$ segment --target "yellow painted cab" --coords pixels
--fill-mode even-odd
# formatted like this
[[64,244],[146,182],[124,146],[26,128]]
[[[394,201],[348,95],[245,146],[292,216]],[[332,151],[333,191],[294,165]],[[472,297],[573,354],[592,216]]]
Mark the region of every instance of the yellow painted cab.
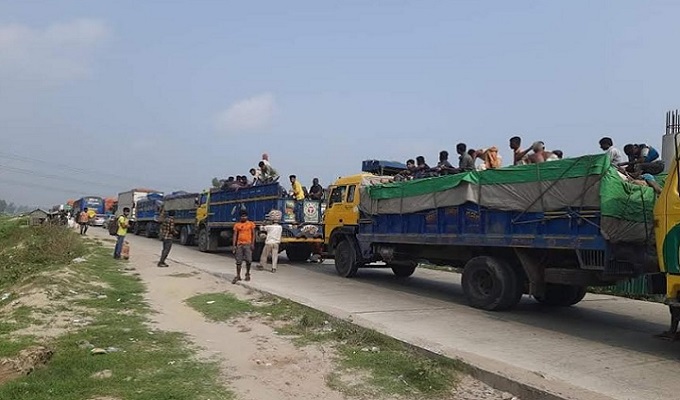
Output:
[[360,215],[359,209],[360,197],[360,189],[365,186],[392,181],[393,176],[406,169],[406,165],[398,162],[375,160],[365,160],[362,165],[362,173],[339,178],[329,187],[323,221],[324,229],[324,243],[327,251],[331,256],[339,239],[346,234],[355,234],[358,227]]

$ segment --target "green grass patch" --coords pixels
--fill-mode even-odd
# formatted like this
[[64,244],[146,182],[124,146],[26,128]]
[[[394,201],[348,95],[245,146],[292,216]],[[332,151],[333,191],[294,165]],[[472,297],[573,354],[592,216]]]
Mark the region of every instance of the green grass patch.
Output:
[[[336,348],[338,356],[338,371],[329,377],[329,385],[352,396],[365,396],[377,392],[388,395],[423,395],[434,396],[448,393],[454,388],[458,380],[458,376],[463,367],[459,362],[442,357],[432,356],[378,332],[360,327],[349,322],[332,317],[324,313],[285,299],[272,296],[267,296],[252,302],[243,301],[228,293],[202,294],[188,299],[187,303],[201,312],[208,318],[215,321],[225,321],[247,312],[259,314],[267,320],[285,322],[277,325],[276,331],[280,334],[294,337],[295,343],[302,346],[314,343],[330,343]],[[344,373],[351,375],[353,370],[363,372],[367,377],[364,383],[347,385],[338,377]]]
[[[48,365],[35,370],[31,375],[5,383],[0,388],[0,399],[27,400],[46,400],[51,399],[78,400],[107,396],[123,399],[153,400],[160,399],[187,400],[232,400],[234,395],[218,382],[219,368],[217,363],[197,361],[195,350],[182,334],[150,330],[147,317],[151,311],[143,296],[145,288],[139,278],[122,273],[122,262],[113,260],[108,249],[89,243],[84,253],[88,261],[76,266],[77,275],[66,289],[71,289],[80,295],[87,294],[86,298],[71,300],[68,304],[87,308],[92,323],[43,344],[54,350],[54,354]],[[11,357],[35,342],[34,338],[22,337],[12,340],[0,333],[0,356]],[[0,321],[12,318],[21,323],[31,323],[33,310],[28,307],[19,307],[9,316],[0,317]],[[91,355],[91,346],[112,350],[105,355]],[[111,378],[99,379],[92,376],[104,370],[111,370]],[[40,271],[59,268],[45,265]],[[95,286],[96,281],[104,283],[105,287]]]
[[203,294],[192,297],[186,300],[187,304],[200,312],[207,318],[213,321],[226,321],[244,313],[253,311],[254,307],[248,302],[240,300],[230,293],[211,293],[209,294]]

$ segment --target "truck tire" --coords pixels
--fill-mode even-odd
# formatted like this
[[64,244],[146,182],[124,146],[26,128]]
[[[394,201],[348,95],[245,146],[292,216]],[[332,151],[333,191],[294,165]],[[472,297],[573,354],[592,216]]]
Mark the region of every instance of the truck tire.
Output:
[[286,254],[289,261],[294,262],[304,262],[308,260],[311,254],[312,250],[310,246],[306,244],[291,244],[286,247]]
[[154,223],[147,223],[145,228],[145,236],[148,238],[152,238],[155,236],[154,233]]
[[138,223],[136,223],[134,224],[133,233],[136,235],[140,235],[140,224]]
[[557,284],[550,283],[546,285],[544,296],[533,296],[535,300],[544,305],[558,307],[566,307],[574,305],[581,301],[585,296],[587,291],[587,287],[580,286]]
[[343,277],[350,278],[355,276],[358,270],[359,265],[357,261],[357,256],[354,248],[348,240],[342,240],[337,246],[335,250],[335,267],[338,274]]
[[202,228],[199,230],[198,245],[199,251],[204,252],[209,252],[216,251],[218,247],[218,236],[213,234],[209,234],[206,228]]
[[406,278],[411,276],[414,272],[418,264],[414,263],[410,263],[412,264],[404,265],[392,265],[388,264],[388,265],[392,270],[395,276],[399,278]]
[[183,226],[180,231],[180,244],[181,244],[185,246],[190,246],[191,244],[191,239],[186,226]]
[[497,258],[485,256],[480,256],[467,261],[462,276],[462,287],[470,306],[490,311],[498,311],[510,309],[516,305],[521,298],[523,290],[519,275],[509,264]]

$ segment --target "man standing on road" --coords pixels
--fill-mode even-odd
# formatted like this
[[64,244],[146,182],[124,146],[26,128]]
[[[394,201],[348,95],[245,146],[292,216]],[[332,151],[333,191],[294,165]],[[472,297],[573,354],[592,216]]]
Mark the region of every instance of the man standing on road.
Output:
[[80,234],[82,235],[86,235],[89,223],[89,219],[90,219],[88,212],[88,208],[84,208],[84,209],[79,215],[78,221],[80,226]]
[[126,207],[123,210],[123,214],[117,218],[115,222],[118,226],[117,235],[117,239],[116,244],[114,250],[114,259],[120,259],[123,246],[129,225],[129,221],[128,216],[130,212],[130,208]]
[[175,232],[175,228],[174,219],[175,211],[170,209],[166,214],[162,222],[160,230],[160,237],[163,243],[161,255],[160,260],[157,265],[159,267],[168,267],[165,261],[169,254],[172,246]]
[[239,222],[234,225],[233,244],[233,250],[236,261],[236,275],[232,282],[234,284],[241,280],[241,274],[242,264],[245,259],[246,265],[245,281],[250,281],[250,272],[252,260],[252,251],[254,250],[255,240],[255,224],[251,221],[248,220],[248,215],[246,211],[241,211],[240,222]]
[[277,269],[279,249],[282,233],[282,226],[278,223],[281,218],[280,212],[271,211],[269,216],[271,223],[261,227],[261,230],[267,233],[263,250],[259,262],[256,268],[262,271],[266,266],[270,255],[272,259],[271,273],[275,273]]

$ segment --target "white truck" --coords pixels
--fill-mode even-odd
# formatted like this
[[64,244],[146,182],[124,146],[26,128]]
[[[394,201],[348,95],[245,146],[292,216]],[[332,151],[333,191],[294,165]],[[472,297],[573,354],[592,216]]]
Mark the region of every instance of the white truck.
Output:
[[130,233],[134,230],[136,210],[136,205],[139,200],[145,197],[150,193],[161,193],[150,189],[135,188],[128,191],[119,193],[118,196],[118,202],[115,217],[121,216],[125,207],[130,209],[129,220],[130,222],[129,229]]

